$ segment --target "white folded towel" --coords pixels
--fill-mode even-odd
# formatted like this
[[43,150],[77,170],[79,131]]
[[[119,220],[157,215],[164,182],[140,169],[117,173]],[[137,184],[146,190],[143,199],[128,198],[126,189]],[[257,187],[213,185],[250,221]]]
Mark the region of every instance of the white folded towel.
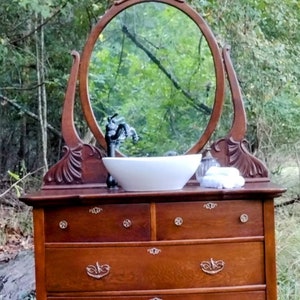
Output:
[[245,180],[240,174],[238,169],[231,167],[218,167],[212,166],[214,167],[209,168],[204,177],[202,177],[200,181],[200,185],[203,187],[217,188],[221,189],[224,188],[228,189],[237,188],[244,186],[245,182]]

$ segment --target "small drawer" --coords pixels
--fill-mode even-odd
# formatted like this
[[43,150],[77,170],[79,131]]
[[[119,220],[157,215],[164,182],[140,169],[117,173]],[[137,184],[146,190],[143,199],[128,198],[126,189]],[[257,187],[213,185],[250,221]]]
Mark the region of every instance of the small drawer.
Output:
[[134,241],[146,241],[150,239],[150,210],[148,204],[139,204],[123,205],[120,204],[116,205],[83,206],[54,209],[47,209],[45,212],[45,238],[46,242],[109,242]]
[[263,243],[259,242],[243,243],[189,244],[170,245],[151,244],[147,246],[140,244],[125,246],[118,245],[106,247],[100,245],[96,247],[78,248],[69,247],[61,248],[46,248],[46,287],[49,292],[79,292],[147,290],[196,288],[205,287],[221,287],[265,284]]
[[[254,291],[252,292],[232,292],[228,293],[228,292],[221,293],[189,294],[165,294],[161,295],[159,292],[155,295],[151,295],[145,296],[146,295],[132,296],[102,296],[90,298],[88,299],[97,300],[156,300],[214,300],[266,300],[266,295],[264,291]],[[48,297],[49,300],[86,300],[86,297],[62,297],[64,298],[56,297]]]
[[156,213],[157,235],[157,240],[166,240],[173,239],[173,240],[188,239],[223,238],[254,236],[263,236],[263,209],[261,201],[251,200],[234,200],[230,201],[193,202],[167,203],[160,203],[156,205]]

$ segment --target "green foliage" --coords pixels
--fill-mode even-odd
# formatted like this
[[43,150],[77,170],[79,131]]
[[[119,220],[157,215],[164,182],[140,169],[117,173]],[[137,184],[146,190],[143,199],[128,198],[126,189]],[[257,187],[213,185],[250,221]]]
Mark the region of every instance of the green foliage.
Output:
[[299,212],[299,204],[295,204],[290,207],[282,207],[277,210],[276,220],[277,251],[278,293],[278,300],[295,299],[299,299],[300,295],[300,265],[299,254],[300,236],[299,221],[300,217]]
[[121,149],[131,155],[161,155],[169,150],[175,150],[183,154],[199,137],[206,126],[210,113],[201,109],[201,105],[205,106],[209,112],[212,108],[214,93],[207,93],[207,86],[213,91],[215,87],[215,76],[213,62],[209,48],[197,26],[183,14],[176,9],[165,5],[156,3],[152,5],[148,3],[134,6],[134,8],[118,15],[103,31],[96,46],[90,65],[90,93],[97,118],[103,127],[106,117],[117,112],[135,127],[142,139],[134,147],[127,142]]
[[13,185],[17,195],[17,197],[20,197],[22,193],[23,190],[21,186],[18,185],[18,183],[20,180],[20,176],[17,174],[10,171],[8,171],[9,176],[13,179],[14,182],[15,180],[15,184]]
[[[90,78],[91,97],[97,104],[97,116],[101,124],[105,123],[106,116],[116,111],[138,130],[142,138],[137,147],[128,142],[124,145],[128,152],[134,155],[162,153],[166,150],[174,149],[183,153],[202,133],[208,118],[196,105],[203,104],[211,108],[213,97],[214,84],[207,70],[211,70],[211,62],[205,58],[210,54],[204,41],[192,34],[195,28],[189,27],[189,21],[174,18],[171,10],[160,10],[159,19],[145,16],[151,11],[138,11],[138,4],[131,12],[126,14],[128,29],[136,34],[136,38],[156,57],[164,68],[178,81],[180,88],[170,84],[171,80],[157,66],[142,49],[135,47],[132,40],[126,38],[126,47],[121,56],[122,34],[115,34],[113,39],[107,40],[108,32],[106,28],[101,37],[110,50],[97,49],[91,68],[94,72]],[[299,59],[300,47],[298,30],[300,14],[300,1],[261,0],[237,1],[189,0],[191,4],[198,10],[212,29],[220,45],[231,44],[233,62],[241,85],[248,118],[248,130],[247,137],[256,153],[267,162],[273,161],[270,157],[275,149],[287,149],[300,140],[298,111],[300,105],[299,90]],[[71,63],[70,51],[74,49],[81,51],[92,26],[110,5],[112,1],[88,0],[60,0],[42,1],[15,0],[0,2],[0,94],[12,99],[29,111],[37,114],[36,44],[35,37],[36,21],[44,19],[41,25],[45,31],[46,63],[46,86],[48,102],[48,118],[53,126],[59,130],[62,104]],[[8,169],[19,173],[19,159],[24,161],[29,171],[39,167],[41,149],[39,124],[3,102],[0,113],[2,131],[0,136],[2,145],[0,172],[6,175]],[[231,125],[232,115],[232,104],[228,93],[221,122],[213,139],[226,135]],[[57,161],[59,154],[57,149],[61,148],[57,136],[49,135],[49,164]],[[86,127],[83,120],[78,117],[76,123],[83,134]],[[208,82],[212,84],[208,98],[206,91]],[[160,5],[151,7],[157,16]],[[183,96],[183,91],[188,91],[191,97]],[[6,140],[10,141],[10,147],[4,145]],[[117,68],[121,60],[123,65]],[[119,23],[126,21],[119,18]],[[197,48],[189,45],[202,46]]]
[[[300,2],[295,0],[290,1],[270,0],[260,0],[240,1],[230,0],[228,1],[190,1],[194,6],[203,14],[213,30],[221,45],[227,44],[231,45],[233,62],[241,86],[248,118],[248,132],[247,137],[252,147],[261,158],[267,161],[275,150],[284,149],[285,145],[295,144],[300,139],[299,120],[300,100],[299,90],[300,70],[299,63],[300,39],[298,31],[300,18]],[[228,127],[228,119],[223,114],[221,127]],[[225,114],[231,112],[225,108]]]

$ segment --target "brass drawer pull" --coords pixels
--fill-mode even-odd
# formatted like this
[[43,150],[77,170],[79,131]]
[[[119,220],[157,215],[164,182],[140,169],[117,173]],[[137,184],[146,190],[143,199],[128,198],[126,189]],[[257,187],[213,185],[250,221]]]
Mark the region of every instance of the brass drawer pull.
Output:
[[207,203],[206,203],[202,206],[205,208],[209,210],[211,210],[218,206],[218,204],[213,202],[209,202]]
[[157,255],[162,251],[160,249],[153,247],[155,248],[151,248],[147,250],[148,252],[149,253],[153,255]]
[[132,225],[132,221],[129,219],[125,219],[123,222],[123,227],[128,228],[130,228]]
[[104,210],[102,208],[98,207],[94,207],[89,209],[89,213],[94,214],[98,214],[102,212]]
[[68,222],[65,220],[63,220],[59,222],[59,228],[64,230],[65,229],[68,227]]
[[97,261],[95,265],[88,265],[86,268],[87,275],[91,277],[96,279],[100,279],[103,277],[104,277],[109,274],[110,270],[110,266],[107,264],[100,265]]
[[249,219],[248,215],[246,214],[242,214],[240,217],[240,221],[243,223],[247,223]]
[[202,261],[200,265],[203,272],[212,275],[214,275],[222,271],[225,265],[225,262],[222,260],[216,260],[216,261],[212,258],[208,261]]
[[183,218],[181,217],[176,217],[174,220],[174,224],[177,226],[181,226],[183,223]]

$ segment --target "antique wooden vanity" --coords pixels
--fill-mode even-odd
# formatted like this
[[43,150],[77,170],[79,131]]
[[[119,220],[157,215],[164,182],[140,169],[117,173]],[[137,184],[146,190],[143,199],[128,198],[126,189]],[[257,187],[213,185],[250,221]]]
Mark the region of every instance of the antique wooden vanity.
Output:
[[[182,0],[162,0],[157,2],[175,9],[192,19],[204,36],[212,54],[216,77],[214,102],[208,124],[199,139],[185,154],[200,153],[213,135],[221,115],[225,91],[225,74],[230,87],[234,112],[232,126],[227,136],[211,143],[211,153],[224,166],[235,166],[246,180],[245,187],[236,189],[223,189],[203,188],[193,179],[181,190],[176,191],[126,192],[120,189],[108,189],[105,184],[107,173],[101,159],[105,154],[106,145],[104,135],[95,118],[89,94],[88,77],[91,54],[100,35],[108,23],[122,12],[133,7],[150,2],[142,0],[118,0],[97,23],[91,33],[80,57],[79,53],[73,52],[74,60],[66,93],[62,119],[62,132],[66,144],[64,157],[45,174],[42,191],[24,196],[21,200],[33,207],[36,268],[36,288],[38,300],[102,299],[189,300],[276,300],[276,267],[273,199],[283,193],[284,189],[272,184],[268,177],[268,172],[264,164],[248,152],[245,139],[246,119],[239,85],[229,57],[229,47],[220,49],[212,33],[200,15]],[[86,121],[100,147],[83,143],[75,129],[73,111],[78,78],[80,97]]]

